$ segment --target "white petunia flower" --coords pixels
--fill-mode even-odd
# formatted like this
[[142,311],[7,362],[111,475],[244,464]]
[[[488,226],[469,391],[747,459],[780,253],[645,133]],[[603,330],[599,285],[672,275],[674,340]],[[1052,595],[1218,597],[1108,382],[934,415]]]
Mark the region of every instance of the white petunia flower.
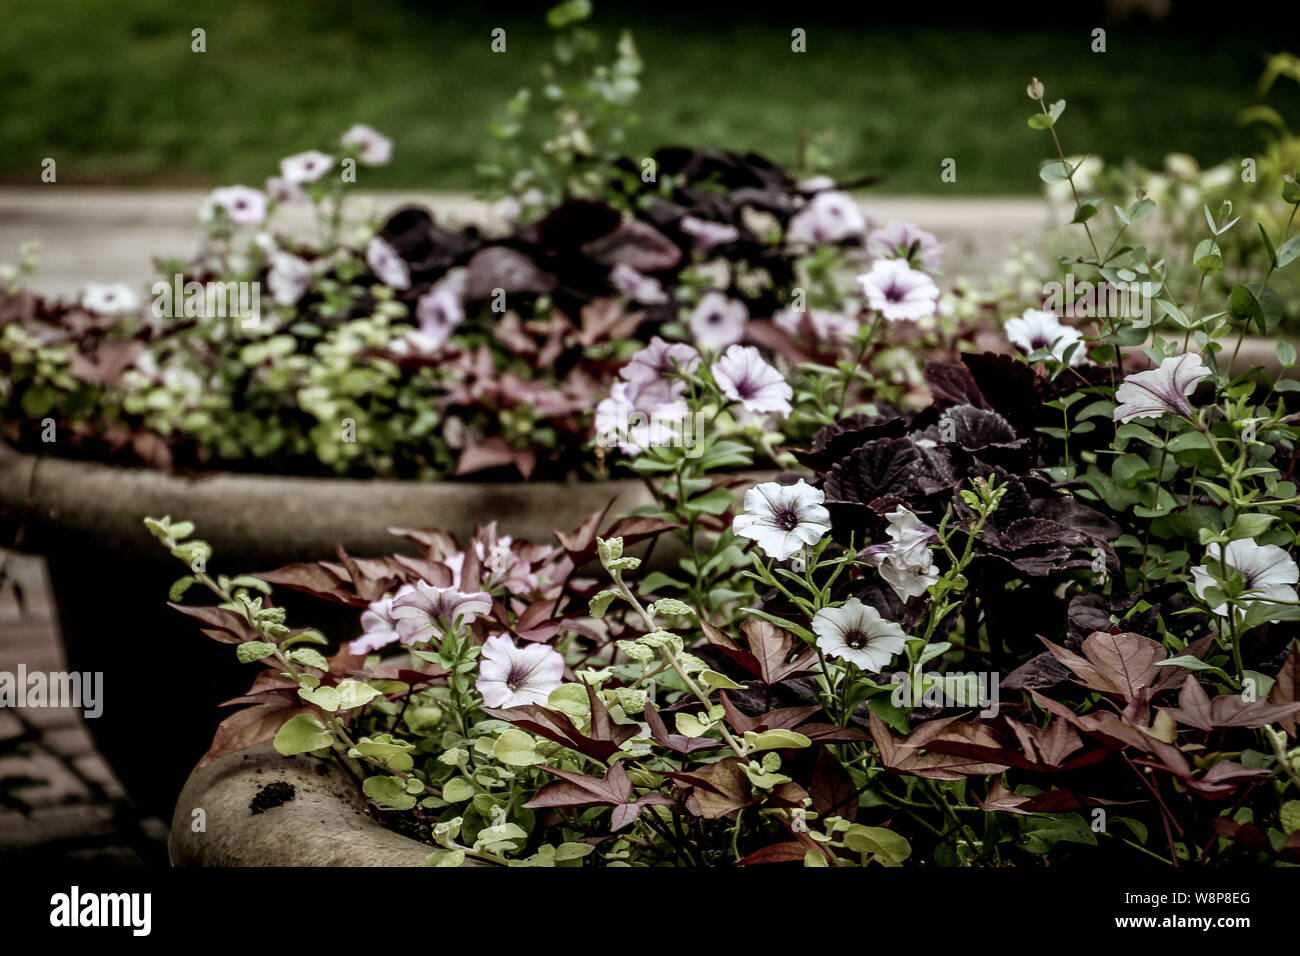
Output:
[[365,124],[356,124],[340,135],[340,143],[346,148],[353,148],[357,153],[357,158],[361,163],[372,166],[383,166],[390,162],[392,154],[392,141]]
[[788,416],[792,410],[793,390],[776,368],[766,362],[757,348],[733,344],[711,367],[714,378],[723,394],[734,401],[740,402],[745,411],[755,415],[776,414]]
[[1170,413],[1189,418],[1193,417],[1193,410],[1187,400],[1200,382],[1212,373],[1197,353],[1187,353],[1166,359],[1155,369],[1128,375],[1116,391],[1117,406],[1112,420],[1125,423],[1142,418],[1157,418],[1163,414]]
[[551,693],[563,683],[564,661],[560,653],[548,645],[534,643],[520,648],[507,635],[494,635],[485,642],[480,653],[476,687],[488,707],[506,708],[532,704],[546,704]]
[[277,251],[272,254],[271,265],[267,278],[268,289],[277,305],[288,306],[296,304],[311,287],[313,280],[313,275],[310,264],[304,260],[287,252]]
[[[1029,309],[1020,317],[1008,320],[1004,327],[1008,339],[1027,353],[1032,353],[1040,349],[1048,349],[1057,360],[1063,362],[1066,350],[1071,346],[1082,341],[1083,337],[1078,330],[1062,323],[1053,312],[1034,309]],[[1076,366],[1085,361],[1086,348],[1080,345],[1071,355],[1069,365]]]
[[286,182],[295,186],[318,181],[334,166],[335,158],[318,150],[311,150],[284,158],[280,163],[281,176]]
[[422,582],[413,587],[412,591],[393,599],[390,609],[402,642],[408,644],[439,639],[445,629],[468,625],[491,612],[492,598],[487,592],[463,593],[452,587],[442,588]]
[[140,298],[134,290],[122,283],[115,284],[88,284],[83,291],[80,301],[82,309],[104,315],[116,315],[134,312],[140,306]]
[[698,345],[710,348],[721,349],[738,342],[744,337],[746,325],[749,317],[745,303],[731,299],[717,291],[704,294],[688,319],[691,333]]
[[365,261],[380,281],[394,289],[400,291],[407,289],[411,283],[409,266],[398,254],[391,245],[381,238],[376,236],[369,241],[365,253]]
[[936,310],[939,290],[929,275],[913,268],[904,259],[880,259],[875,262],[868,273],[858,276],[861,287],[869,306],[889,321],[916,320],[934,315]]
[[805,208],[791,218],[787,234],[788,239],[793,242],[820,243],[836,243],[861,235],[866,229],[865,217],[855,201],[848,194],[833,190],[826,190],[816,194]]
[[935,271],[939,269],[944,246],[934,235],[922,229],[913,222],[892,219],[887,225],[870,233],[866,245],[867,252],[875,258],[899,258],[910,259],[910,251],[915,243],[917,247],[916,257],[921,266],[928,270]]
[[824,492],[809,485],[801,479],[793,485],[782,485],[776,482],[761,483],[747,491],[744,498],[744,513],[734,517],[732,529],[736,535],[753,540],[767,556],[779,561],[786,560],[806,546],[816,545],[830,530],[830,516],[824,505]]
[[937,537],[937,532],[920,521],[911,511],[900,505],[887,515],[888,525],[887,534],[891,541],[889,545],[878,545],[867,548],[862,552],[863,559],[876,568],[902,601],[925,594],[929,587],[936,583],[939,577],[932,558],[929,542]]
[[[1240,539],[1229,542],[1224,548],[1217,543],[1208,544],[1206,558],[1219,566],[1221,576],[1230,569],[1241,573],[1245,578],[1245,588],[1237,599],[1241,601],[1298,601],[1296,586],[1300,581],[1300,568],[1285,550],[1275,545],[1261,545],[1251,539]],[[1207,588],[1219,585],[1208,563],[1191,569],[1194,593],[1204,601]],[[1212,609],[1215,614],[1222,617],[1228,616],[1228,605],[1225,601]]]
[[846,659],[866,671],[881,672],[888,666],[894,657],[905,649],[906,634],[898,624],[884,619],[876,610],[853,597],[840,607],[822,609],[813,618],[812,629],[817,636],[816,645],[827,656]]
[[206,197],[200,209],[200,220],[207,222],[212,221],[220,208],[231,222],[238,225],[254,225],[262,222],[266,219],[267,203],[266,196],[261,191],[240,185],[217,188]]
[[367,609],[361,616],[363,635],[350,642],[349,648],[354,654],[369,653],[400,640],[397,620],[393,614],[392,602],[396,598],[403,597],[415,590],[413,585],[407,584],[398,589],[394,594],[370,603]]

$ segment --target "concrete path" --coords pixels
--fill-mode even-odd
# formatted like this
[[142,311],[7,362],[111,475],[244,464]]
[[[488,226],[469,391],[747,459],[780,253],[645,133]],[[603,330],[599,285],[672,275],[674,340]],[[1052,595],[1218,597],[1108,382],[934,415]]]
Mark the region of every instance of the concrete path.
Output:
[[[40,293],[73,297],[87,282],[126,282],[142,288],[155,277],[153,258],[191,255],[199,239],[198,209],[204,194],[201,190],[143,191],[91,189],[53,185],[42,188],[0,188],[0,263],[16,262],[24,241],[39,242],[40,270],[27,285]],[[945,198],[925,197],[873,197],[865,193],[861,203],[874,226],[895,218],[913,220],[946,243],[945,270],[949,275],[969,275],[999,270],[1013,239],[1041,232],[1051,221],[1051,211],[1043,200],[1032,197]],[[377,215],[408,201],[426,205],[442,220],[450,222],[482,221],[491,214],[486,205],[460,193],[398,192],[357,192],[349,207],[351,219],[362,219],[368,212]],[[280,213],[288,230],[299,228],[304,218],[288,207]]]

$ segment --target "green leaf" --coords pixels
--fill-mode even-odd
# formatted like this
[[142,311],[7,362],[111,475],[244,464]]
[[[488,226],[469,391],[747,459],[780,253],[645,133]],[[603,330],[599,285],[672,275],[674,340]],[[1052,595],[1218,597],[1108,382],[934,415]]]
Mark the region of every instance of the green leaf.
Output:
[[603,590],[594,596],[589,603],[589,614],[594,618],[603,618],[613,600],[621,596],[621,590],[614,588]]
[[272,655],[277,648],[274,644],[262,641],[247,641],[238,645],[236,649],[237,658],[240,663],[249,663],[261,660]]
[[176,580],[172,585],[169,591],[168,596],[170,601],[175,602],[180,602],[186,592],[197,580],[194,576],[186,575]]
[[852,824],[845,833],[843,839],[844,847],[858,853],[869,854],[885,866],[899,866],[911,855],[910,843],[902,836],[886,828],[865,826],[860,824]]
[[363,706],[382,694],[379,691],[365,683],[352,679],[344,679],[338,686],[339,702],[338,709],[347,710]]
[[1289,835],[1300,829],[1300,800],[1290,800],[1282,805],[1279,814],[1280,821],[1284,832]]
[[1081,201],[1076,209],[1074,216],[1071,222],[1077,224],[1084,223],[1096,215],[1099,210],[1100,199],[1089,199]]
[[680,600],[671,598],[660,598],[653,603],[653,614],[677,615],[688,615],[693,613],[692,609],[690,605]]
[[544,762],[544,758],[536,752],[534,739],[524,731],[513,727],[506,730],[496,741],[493,747],[493,758],[509,766],[530,766]]
[[339,709],[340,699],[340,692],[336,687],[320,686],[315,687],[299,686],[298,695],[303,699],[319,707],[328,713],[333,713]]
[[731,508],[734,501],[732,491],[724,487],[717,487],[706,493],[690,499],[682,505],[683,510],[689,513],[704,513],[714,515],[723,514]]
[[1296,364],[1297,354],[1296,347],[1290,342],[1285,340],[1279,340],[1276,349],[1276,353],[1280,364],[1284,367],[1292,367]]
[[1072,172],[1071,168],[1064,162],[1057,160],[1048,162],[1041,167],[1039,174],[1042,181],[1046,183],[1051,183],[1063,181],[1069,178]]
[[1284,267],[1300,257],[1300,235],[1296,235],[1285,241],[1276,254],[1276,263],[1278,268]]
[[458,803],[471,799],[474,795],[475,789],[471,783],[462,776],[458,776],[450,779],[443,785],[442,792],[443,799],[451,803]]
[[714,690],[723,689],[743,690],[745,685],[737,683],[729,677],[714,671],[705,669],[699,676],[699,681],[704,685],[706,695],[711,694]]
[[811,740],[807,736],[792,730],[784,729],[772,729],[760,732],[750,731],[745,733],[744,738],[747,751],[754,752],[777,749],[799,749],[811,746]]
[[276,734],[273,744],[276,751],[284,756],[289,756],[329,748],[333,740],[332,736],[324,725],[312,714],[298,714],[287,721]]
[[329,671],[329,664],[325,657],[318,651],[312,648],[297,648],[289,653],[288,658],[292,661],[296,662],[325,671]]
[[414,807],[417,801],[414,796],[407,793],[404,782],[399,778],[391,776],[371,776],[363,782],[363,791],[380,810],[408,810]]

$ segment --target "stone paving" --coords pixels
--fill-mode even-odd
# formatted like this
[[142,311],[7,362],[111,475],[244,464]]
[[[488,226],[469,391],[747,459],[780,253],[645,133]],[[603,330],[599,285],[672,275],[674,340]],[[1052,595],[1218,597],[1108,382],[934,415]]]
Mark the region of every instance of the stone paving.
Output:
[[[0,708],[0,863],[70,862],[115,866],[166,865],[166,825],[157,818],[143,816],[132,804],[103,758],[96,752],[80,711],[72,708]],[[20,663],[30,672],[56,672],[65,669],[57,622],[42,560],[0,550],[0,566],[5,568],[0,584],[0,672],[15,674]]]
[[[52,185],[46,187],[0,188],[0,263],[17,263],[23,242],[39,242],[40,269],[26,284],[39,293],[71,297],[89,282],[126,282],[141,289],[158,276],[153,267],[154,257],[188,257],[195,251],[199,237],[197,211],[205,193],[192,190],[110,190]],[[892,219],[913,220],[946,243],[945,272],[954,275],[999,271],[1014,239],[1041,233],[1057,216],[1045,200],[1033,196],[955,197],[875,196],[867,192],[858,197],[871,225],[880,227]],[[349,220],[364,219],[368,213],[378,216],[405,202],[429,207],[441,222],[492,221],[490,207],[463,194],[405,191],[379,193],[358,191],[347,207]],[[290,207],[277,214],[276,225],[292,231],[304,223],[303,209]]]

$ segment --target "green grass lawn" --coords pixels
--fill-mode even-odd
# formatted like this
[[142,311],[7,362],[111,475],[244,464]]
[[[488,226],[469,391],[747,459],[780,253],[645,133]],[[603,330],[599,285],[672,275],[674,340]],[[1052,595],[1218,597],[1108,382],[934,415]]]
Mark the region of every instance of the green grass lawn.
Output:
[[[0,31],[0,181],[38,184],[42,158],[56,158],[60,182],[147,184],[259,183],[285,154],[328,143],[350,123],[367,122],[396,139],[393,165],[363,174],[364,186],[466,188],[490,143],[484,126],[514,89],[533,82],[551,41],[541,15],[448,14],[400,0],[277,2],[246,0],[43,0],[7,7]],[[1208,164],[1252,145],[1234,115],[1251,101],[1267,45],[1260,40],[1166,36],[1152,27],[1111,27],[1106,54],[1090,53],[1088,30],[995,34],[956,29],[846,28],[807,23],[808,53],[791,53],[789,25],[751,21],[601,14],[594,21],[610,38],[621,25],[633,28],[646,66],[632,153],[670,142],[760,150],[785,163],[794,160],[801,131],[830,132],[829,150],[840,174],[886,173],[885,191],[960,194],[1032,191],[1049,141],[1024,123],[1032,105],[1023,92],[1030,74],[1044,79],[1050,96],[1070,101],[1061,131],[1067,150],[1157,162],[1168,150],[1186,151]],[[492,54],[488,32],[496,25],[508,29],[508,53]],[[207,53],[190,53],[190,30],[207,30]],[[1273,100],[1294,118],[1299,100],[1289,88]],[[940,182],[941,161],[956,159],[957,182]]]

